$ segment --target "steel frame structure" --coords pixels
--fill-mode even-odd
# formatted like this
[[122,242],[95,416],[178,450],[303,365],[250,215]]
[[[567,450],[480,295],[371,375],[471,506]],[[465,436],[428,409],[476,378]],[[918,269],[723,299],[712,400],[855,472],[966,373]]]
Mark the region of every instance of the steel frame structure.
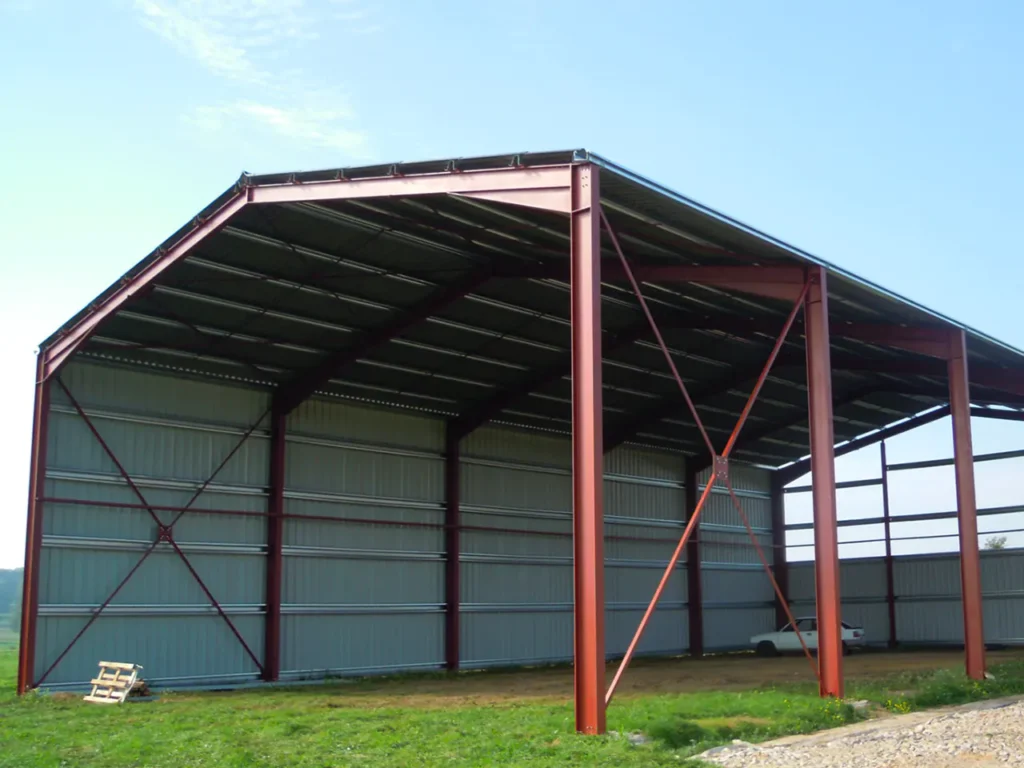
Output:
[[[830,333],[945,358],[941,373],[950,379],[950,409],[954,415],[969,675],[984,675],[977,551],[974,494],[970,444],[970,409],[964,333],[941,325],[925,327],[829,325],[827,270],[821,266],[674,266],[640,263],[631,265],[601,204],[600,166],[587,161],[561,165],[389,176],[260,186],[242,183],[232,196],[95,305],[41,351],[37,371],[26,553],[25,604],[18,684],[20,693],[42,682],[33,678],[43,511],[49,389],[63,367],[109,317],[152,287],[155,280],[245,209],[272,204],[446,195],[538,209],[568,218],[570,263],[543,267],[519,277],[567,276],[570,288],[571,362],[529,375],[520,387],[502,391],[475,412],[450,422],[445,442],[446,666],[454,671],[459,666],[459,531],[459,441],[519,397],[570,372],[572,377],[572,423],[575,620],[575,706],[577,731],[594,734],[606,731],[605,712],[681,552],[689,552],[691,612],[700,605],[698,524],[701,510],[717,482],[725,486],[770,578],[780,608],[786,615],[784,538],[773,540],[777,558],[772,572],[729,479],[729,458],[773,365],[807,365],[811,456],[778,473],[779,486],[812,468],[820,641],[816,672],[822,696],[843,696],[834,456],[875,440],[874,436],[833,449],[831,372],[834,366],[857,370],[862,361],[830,356]],[[610,688],[605,689],[604,607],[603,454],[632,436],[644,419],[659,418],[682,407],[678,401],[658,404],[635,424],[605,437],[602,406],[601,283],[626,280],[648,320],[604,345],[629,344],[651,329],[707,450],[712,472],[699,499],[695,471],[688,470],[687,525]],[[289,516],[284,492],[288,414],[367,351],[386,343],[501,273],[485,270],[437,291],[384,326],[368,332],[312,370],[277,387],[269,411],[244,435],[240,445],[269,414],[272,445],[267,493],[268,555],[265,659],[258,660],[174,541],[172,528],[235,453],[237,445],[183,508],[158,508],[149,504],[79,406],[74,405],[145,508],[157,522],[157,535],[143,557],[82,629],[83,634],[148,555],[162,543],[178,554],[267,680],[276,680],[280,669],[281,562],[283,520]],[[693,283],[790,302],[793,306],[766,363],[756,369],[732,374],[692,397],[639,286],[643,280]],[[698,409],[704,396],[754,380],[752,390],[723,450],[717,452]],[[1024,378],[1001,370],[974,370],[975,379],[1024,396]],[[937,367],[925,361],[871,363],[875,370],[936,375]],[[806,358],[782,348],[794,326],[806,335]],[[700,621],[690,621],[691,651],[701,653]],[[618,263],[602,260],[602,232],[613,247]],[[157,509],[176,513],[170,524],[161,522]],[[895,434],[904,424],[875,434]]]

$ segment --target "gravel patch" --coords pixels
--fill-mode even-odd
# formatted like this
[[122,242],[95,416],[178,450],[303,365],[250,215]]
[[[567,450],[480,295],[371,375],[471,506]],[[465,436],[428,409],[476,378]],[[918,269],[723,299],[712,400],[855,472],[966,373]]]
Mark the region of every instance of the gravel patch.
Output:
[[711,763],[734,768],[896,768],[989,768],[993,766],[1024,766],[1024,701],[1001,705],[996,701],[924,718],[912,715],[845,728],[831,736],[828,732],[784,743],[767,743],[759,746],[737,743],[709,751],[699,757]]

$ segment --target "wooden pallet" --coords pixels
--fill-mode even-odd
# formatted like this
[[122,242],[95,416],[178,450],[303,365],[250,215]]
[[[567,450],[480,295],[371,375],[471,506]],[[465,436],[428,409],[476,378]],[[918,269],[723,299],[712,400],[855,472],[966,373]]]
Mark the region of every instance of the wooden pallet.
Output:
[[143,681],[139,677],[140,665],[128,663],[99,661],[99,672],[97,678],[91,680],[92,690],[90,694],[84,697],[83,701],[98,703],[122,703],[131,693],[134,689],[142,687]]

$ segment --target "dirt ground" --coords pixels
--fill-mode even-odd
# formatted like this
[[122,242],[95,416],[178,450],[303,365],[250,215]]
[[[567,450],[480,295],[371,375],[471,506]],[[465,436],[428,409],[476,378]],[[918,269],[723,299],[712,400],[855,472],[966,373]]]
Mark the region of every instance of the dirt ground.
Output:
[[[519,701],[568,700],[573,694],[572,669],[567,667],[531,670],[467,672],[453,677],[435,676],[359,682],[343,693],[344,706],[441,707]],[[805,657],[799,656],[763,658],[747,653],[705,657],[699,660],[683,657],[674,659],[638,660],[631,665],[619,687],[618,697],[713,690],[738,690],[782,684],[813,682],[815,678]],[[867,679],[886,676],[905,671],[955,667],[963,663],[963,651],[889,652],[868,651],[854,654],[845,659],[846,679]],[[989,663],[1024,657],[1024,650],[988,652]],[[608,681],[616,669],[616,665],[608,665]]]

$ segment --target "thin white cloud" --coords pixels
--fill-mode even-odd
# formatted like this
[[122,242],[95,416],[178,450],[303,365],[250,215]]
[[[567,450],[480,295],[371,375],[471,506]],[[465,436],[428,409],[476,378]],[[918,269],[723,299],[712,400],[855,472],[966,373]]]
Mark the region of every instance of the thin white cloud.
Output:
[[333,149],[350,154],[366,154],[366,135],[353,128],[354,116],[334,84],[323,89],[315,76],[300,65],[307,44],[319,37],[321,27],[331,24],[342,27],[345,34],[366,34],[376,28],[372,14],[355,0],[332,1],[335,10],[315,9],[304,0],[134,0],[142,24],[187,57],[237,87],[239,97],[225,104],[197,106],[185,118],[195,128],[210,135],[238,127],[239,122],[259,126],[279,137]]
[[189,118],[189,122],[198,129],[206,133],[217,133],[234,130],[240,123],[263,128],[279,136],[299,143],[312,144],[341,152],[350,157],[364,157],[367,153],[367,134],[344,126],[350,121],[350,114],[345,109],[324,109],[312,107],[298,107],[284,108],[265,103],[242,100],[231,104],[212,107],[199,107]]

